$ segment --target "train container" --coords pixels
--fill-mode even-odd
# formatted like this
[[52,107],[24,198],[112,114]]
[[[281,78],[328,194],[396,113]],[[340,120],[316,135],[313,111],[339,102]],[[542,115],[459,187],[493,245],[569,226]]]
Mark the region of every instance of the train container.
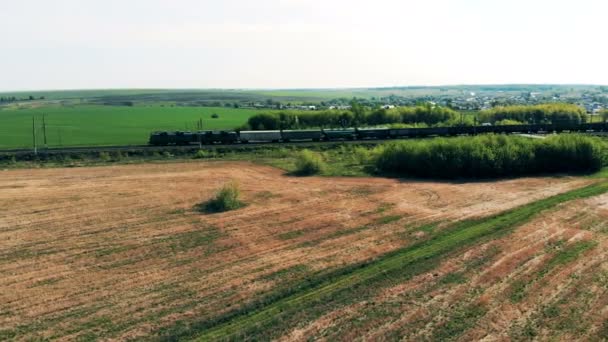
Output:
[[170,144],[173,143],[174,139],[175,133],[171,132],[153,132],[150,136],[149,140],[149,144],[151,145],[160,146],[165,146]]
[[325,128],[322,132],[324,141],[325,140],[352,140],[356,139],[356,130],[354,129],[343,129],[325,130]]
[[284,142],[295,141],[309,140],[314,141],[319,141],[323,138],[321,130],[282,130],[281,133],[281,137]]
[[280,131],[241,131],[239,134],[239,138],[241,142],[245,143],[252,142],[279,142],[282,138]]
[[230,144],[238,142],[238,136],[236,132],[232,131],[202,131],[197,133],[198,138],[196,142],[200,141],[201,144],[213,144],[217,143],[224,144]]
[[175,134],[173,140],[174,144],[179,145],[187,145],[197,141],[197,139],[196,135],[191,132],[175,132]]
[[409,137],[413,135],[414,133],[415,128],[392,128],[394,129],[389,129],[389,137],[392,138],[398,138]]
[[386,139],[390,138],[390,130],[386,128],[378,128],[374,129],[370,128],[365,128],[361,129],[356,129],[357,137],[360,139]]
[[421,128],[417,129],[417,136],[424,136],[443,135],[448,135],[450,134],[449,127],[434,127],[432,128]]
[[588,123],[584,124],[586,132],[587,131],[595,131],[597,132],[606,130],[606,123],[600,122],[597,122],[593,123]]

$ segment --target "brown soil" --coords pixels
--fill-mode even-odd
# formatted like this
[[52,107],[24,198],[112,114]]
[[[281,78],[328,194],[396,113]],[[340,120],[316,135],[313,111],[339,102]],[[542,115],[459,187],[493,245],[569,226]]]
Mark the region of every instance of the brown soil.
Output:
[[[283,286],[310,273],[368,259],[416,241],[423,233],[415,228],[429,222],[448,222],[487,215],[583,185],[590,181],[574,178],[535,178],[475,183],[403,182],[398,180],[374,178],[301,178],[284,176],[280,170],[248,163],[198,163],[152,164],[86,168],[0,171],[0,332],[22,339],[47,338],[71,339],[94,336],[110,339],[124,339],[147,335],[178,320],[205,319],[234,308],[278,286]],[[556,215],[549,230],[529,225],[500,244],[501,251],[496,262],[479,272],[469,282],[483,284],[493,296],[504,292],[509,278],[524,274],[537,262],[544,241],[551,239],[588,239],[598,234],[594,229],[570,231],[571,227],[558,228]],[[241,187],[246,207],[232,212],[208,215],[197,212],[194,206],[210,197],[223,183],[235,179]],[[487,322],[468,333],[470,338],[504,337],[502,332],[529,304],[527,300],[516,305],[506,302],[489,307]],[[433,314],[429,309],[406,310],[399,319],[380,326],[379,330],[365,333],[371,337],[383,335],[385,331],[404,328],[411,319]],[[599,267],[603,254],[595,254],[585,265],[573,265],[563,272],[549,275],[557,279],[569,279],[570,274]],[[467,294],[459,285],[432,297],[431,305],[444,306]],[[331,315],[290,336],[305,338],[327,324],[349,316]],[[542,286],[532,289],[548,298],[556,298],[567,293],[576,282],[561,281],[559,289],[545,290]],[[415,280],[388,291],[381,298],[388,300],[421,287]],[[444,273],[460,267],[464,260],[456,260],[434,272]],[[487,246],[468,254],[481,253]],[[355,306],[350,314],[361,312]],[[604,200],[602,210],[608,211]]]

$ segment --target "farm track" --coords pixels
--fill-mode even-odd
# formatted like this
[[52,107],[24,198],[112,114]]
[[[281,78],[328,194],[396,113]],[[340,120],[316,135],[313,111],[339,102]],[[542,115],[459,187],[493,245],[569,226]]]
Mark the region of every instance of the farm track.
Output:
[[[418,242],[420,225],[436,223],[440,231],[447,223],[488,216],[514,207],[590,184],[593,180],[569,177],[533,178],[473,183],[409,182],[392,179],[360,178],[287,177],[278,169],[246,163],[214,162],[160,164],[2,171],[0,186],[0,238],[3,242],[0,260],[0,336],[18,339],[77,339],[91,337],[122,340],[147,336],[172,326],[178,321],[187,322],[212,319],[282,288],[287,288],[312,275],[367,261]],[[240,182],[247,208],[224,214],[202,215],[192,208],[213,194],[219,186],[230,179]]]

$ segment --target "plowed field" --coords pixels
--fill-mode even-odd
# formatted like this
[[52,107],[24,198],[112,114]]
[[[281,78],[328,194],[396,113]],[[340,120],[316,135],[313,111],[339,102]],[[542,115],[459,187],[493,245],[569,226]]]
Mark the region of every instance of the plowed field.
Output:
[[[13,170],[0,173],[0,337],[65,339],[96,338],[121,340],[158,334],[183,322],[211,320],[280,288],[288,288],[312,275],[371,259],[424,239],[426,235],[456,221],[483,217],[591,183],[588,179],[568,177],[523,179],[470,183],[415,182],[376,178],[301,178],[284,176],[281,170],[247,163],[206,162],[61,169]],[[459,329],[463,337],[499,339],[533,333],[537,336],[579,336],[581,324],[560,321],[562,313],[577,310],[586,318],[585,335],[594,336],[602,324],[607,305],[608,272],[604,264],[606,245],[604,238],[608,197],[602,196],[573,202],[516,230],[514,234],[481,244],[401,284],[385,289],[371,302],[353,303],[293,329],[284,339],[305,339],[312,337],[342,338],[441,337],[457,315],[473,315],[477,324]],[[211,197],[222,184],[235,179],[240,185],[246,207],[236,211],[210,215],[196,212],[195,205]]]

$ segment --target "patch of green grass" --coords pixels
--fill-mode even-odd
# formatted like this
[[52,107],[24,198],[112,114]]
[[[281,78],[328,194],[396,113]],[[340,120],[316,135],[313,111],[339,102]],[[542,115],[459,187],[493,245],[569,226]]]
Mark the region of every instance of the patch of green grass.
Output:
[[441,278],[438,283],[441,285],[452,284],[461,284],[466,282],[466,278],[463,273],[459,272],[450,272]]
[[[248,118],[260,112],[256,110],[213,107],[204,107],[136,106],[132,107],[124,106],[76,105],[72,106],[47,106],[39,108],[11,109],[0,110],[0,149],[28,147],[32,146],[32,116],[37,118],[37,132],[39,137],[43,137],[42,124],[42,114],[45,114],[47,138],[49,147],[72,146],[127,145],[140,145],[147,144],[150,132],[157,130],[196,130],[196,121],[203,118],[203,126],[204,130],[219,129],[233,129],[244,124]],[[220,114],[218,119],[210,119],[213,113]]]
[[516,280],[510,285],[509,294],[509,298],[513,303],[517,303],[521,301],[525,298],[526,294],[526,290],[528,285],[528,281],[520,280]]
[[565,246],[556,253],[545,265],[539,272],[539,275],[542,276],[550,271],[557,266],[569,263],[577,259],[581,254],[597,245],[597,243],[593,241],[578,241],[574,243],[566,246]]
[[284,233],[279,234],[278,237],[279,239],[284,240],[289,240],[297,238],[305,234],[305,231],[303,230],[295,230],[297,231],[292,231]]
[[201,247],[205,247],[208,252],[213,252],[216,248],[214,242],[218,239],[223,236],[222,232],[216,227],[212,226],[204,229],[185,232],[171,236],[162,240],[162,242],[166,243],[169,249],[174,253],[182,252]]
[[32,287],[45,286],[55,284],[57,283],[63,279],[63,277],[57,277],[55,278],[51,278],[39,281],[38,281],[31,286]]
[[258,279],[262,280],[269,281],[279,280],[290,277],[303,274],[309,271],[310,267],[306,265],[301,264],[286,268],[280,270],[263,276]]
[[370,213],[373,214],[380,214],[385,212],[395,207],[397,205],[393,203],[381,203],[375,210]]
[[377,218],[374,222],[374,224],[381,225],[383,225],[398,221],[404,216],[398,215],[386,215],[388,216],[383,216],[379,218]]
[[455,339],[468,329],[474,326],[475,322],[487,312],[487,310],[484,306],[477,304],[468,304],[456,308],[451,314],[443,325],[441,325],[434,330],[431,340],[438,341],[447,341]]
[[364,186],[361,186],[353,188],[348,192],[356,196],[360,196],[365,197],[370,195],[374,193],[373,192],[369,187]]
[[[598,195],[608,191],[608,182],[595,184],[534,202],[491,217],[478,220],[461,222],[450,229],[443,230],[429,240],[388,254],[357,268],[346,268],[343,273],[309,282],[294,292],[289,293],[284,296],[278,295],[260,305],[240,310],[209,323],[197,325],[200,333],[196,340],[212,340],[236,338],[245,334],[251,338],[262,331],[281,316],[296,312],[315,305],[341,292],[357,287],[361,287],[379,277],[385,277],[390,274],[433,258],[448,254],[496,233],[502,233],[527,221],[542,211],[553,207],[565,201]],[[484,311],[483,307],[471,306],[455,317],[444,331],[452,336],[469,326],[468,322],[482,315]]]

